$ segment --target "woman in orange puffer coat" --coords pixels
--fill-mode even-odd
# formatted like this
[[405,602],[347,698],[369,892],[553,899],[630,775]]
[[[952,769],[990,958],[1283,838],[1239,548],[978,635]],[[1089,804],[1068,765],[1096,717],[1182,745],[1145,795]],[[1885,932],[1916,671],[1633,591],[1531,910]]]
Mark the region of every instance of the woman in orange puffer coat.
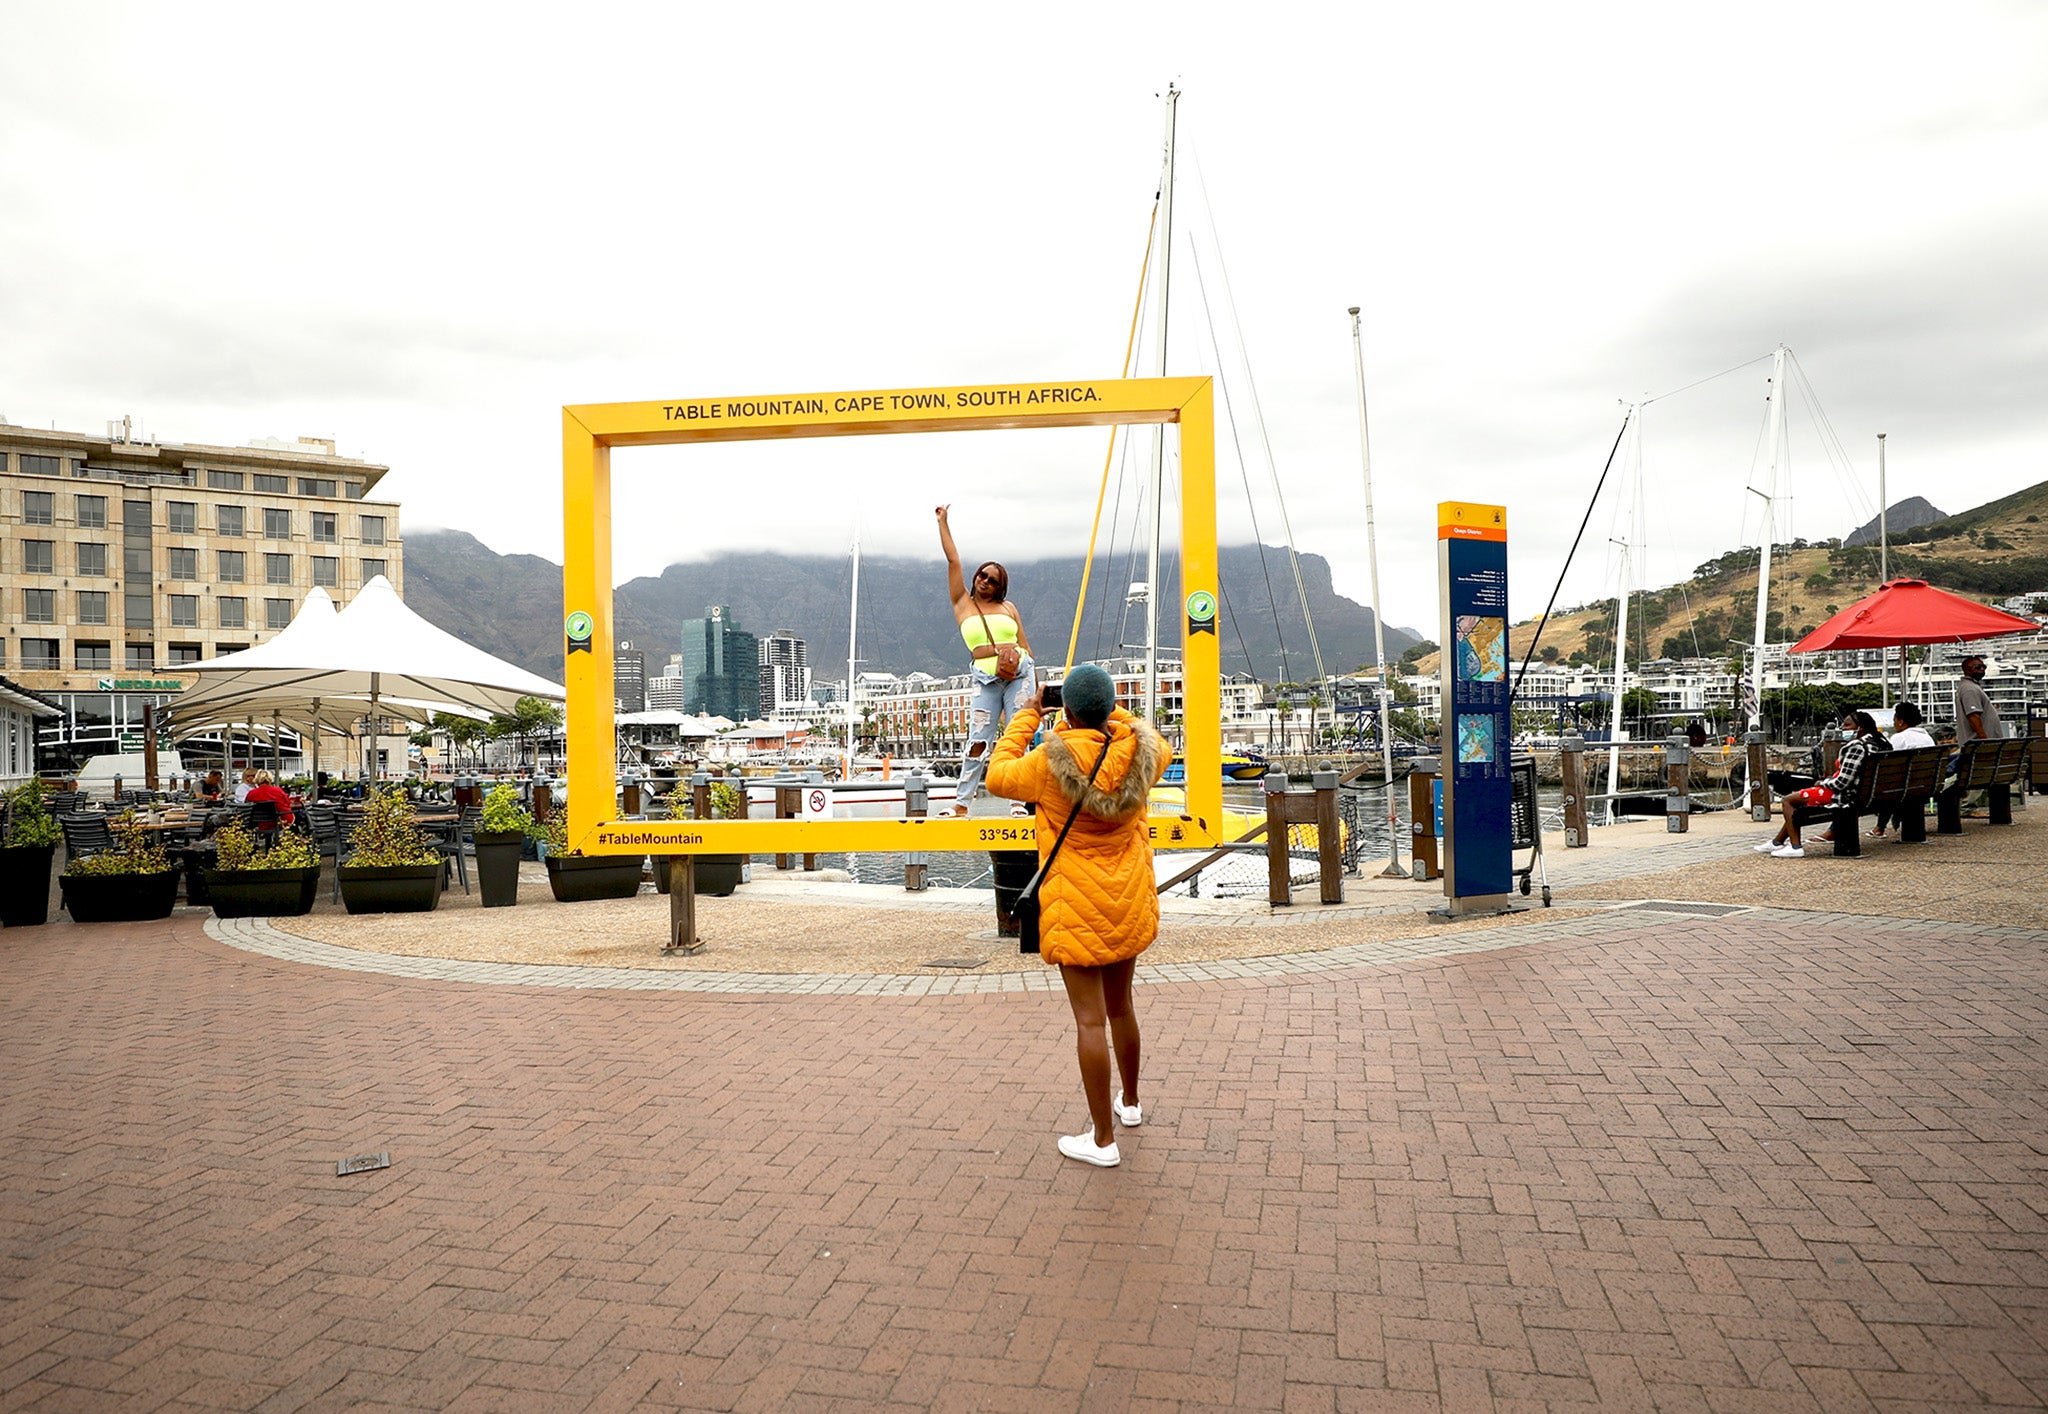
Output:
[[[1038,805],[1036,835],[1041,862],[1051,851],[1069,817],[1079,813],[1039,891],[1041,955],[1060,967],[1076,1022],[1078,1058],[1093,1125],[1092,1132],[1060,1138],[1059,1149],[1066,1157],[1108,1168],[1120,1162],[1112,1118],[1131,1128],[1143,1123],[1139,1094],[1140,1037],[1130,995],[1135,959],[1157,937],[1159,913],[1147,822],[1149,794],[1169,764],[1171,752],[1152,725],[1115,706],[1113,683],[1101,668],[1083,664],[1065,679],[1063,719],[1035,750],[1029,745],[1042,720],[1040,694],[1035,690],[1020,706],[991,757],[985,784],[991,794]],[[1123,1084],[1113,1106],[1110,1093],[1110,1054],[1106,1026]]]

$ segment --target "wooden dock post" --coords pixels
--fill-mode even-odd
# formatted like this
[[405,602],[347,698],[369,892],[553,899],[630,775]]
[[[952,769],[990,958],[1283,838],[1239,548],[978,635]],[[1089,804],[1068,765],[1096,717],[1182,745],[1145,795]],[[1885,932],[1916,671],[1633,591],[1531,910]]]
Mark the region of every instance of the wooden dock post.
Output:
[[1667,833],[1688,833],[1690,812],[1689,781],[1691,748],[1688,737],[1683,732],[1674,732],[1667,740],[1666,757],[1668,798],[1666,808]]
[[1769,782],[1767,776],[1766,735],[1760,728],[1746,732],[1748,788],[1750,816],[1755,823],[1766,823],[1771,819]]
[[1408,780],[1410,799],[1412,877],[1425,881],[1440,878],[1442,872],[1439,854],[1439,839],[1435,827],[1435,787],[1439,777],[1439,758],[1418,758],[1411,762]]
[[[797,819],[801,812],[802,786],[778,784],[776,788],[776,797],[774,819]],[[779,870],[789,870],[792,866],[793,855],[778,853],[775,857],[775,867]]]
[[1573,732],[1562,737],[1560,747],[1560,764],[1564,826],[1564,840],[1566,848],[1584,848],[1590,845],[1590,814],[1586,794],[1585,757],[1585,741],[1582,735]]
[[638,777],[628,776],[622,781],[621,796],[621,814],[629,818],[639,816],[642,812],[642,788]]
[[1314,824],[1318,831],[1318,854],[1321,903],[1343,903],[1342,863],[1335,769],[1312,771],[1310,791],[1288,792],[1285,779],[1270,771],[1265,779],[1267,814],[1266,841],[1269,878],[1269,903],[1277,907],[1292,904],[1288,826]]
[[662,950],[663,956],[693,956],[703,951],[705,946],[695,933],[696,859],[694,853],[671,857],[669,868],[670,898],[669,940]]

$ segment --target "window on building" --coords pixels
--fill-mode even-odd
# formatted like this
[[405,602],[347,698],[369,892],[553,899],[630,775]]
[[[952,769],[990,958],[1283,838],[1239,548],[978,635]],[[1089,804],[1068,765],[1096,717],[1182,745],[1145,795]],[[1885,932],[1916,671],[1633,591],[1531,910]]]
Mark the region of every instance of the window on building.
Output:
[[365,494],[366,489],[364,483],[359,481],[349,481],[344,483],[343,490],[346,497],[353,499],[361,499]]
[[215,647],[215,656],[225,656],[232,653],[246,651],[248,644],[236,642],[216,642]]
[[103,496],[81,494],[74,497],[77,526],[84,528],[105,528],[107,499]]
[[218,551],[218,580],[225,583],[243,583],[245,578],[245,551]]
[[125,666],[128,671],[148,673],[153,670],[155,665],[154,644],[146,642],[130,642],[125,645]]
[[276,540],[290,539],[290,510],[275,508],[265,508],[263,512],[265,538]]
[[265,599],[266,619],[266,628],[276,630],[288,627],[292,617],[292,602],[288,599]]
[[260,493],[288,493],[290,489],[289,477],[264,474],[254,474],[254,489]]
[[246,598],[235,596],[224,596],[216,599],[219,627],[237,629],[246,627]]
[[198,599],[196,595],[173,594],[169,596],[170,620],[173,627],[196,627],[198,623]]
[[217,505],[216,519],[218,535],[228,537],[240,537],[244,535],[245,510],[242,506]]
[[23,496],[23,521],[28,524],[49,525],[54,523],[54,492],[24,491]]
[[168,516],[168,528],[171,533],[182,534],[197,534],[197,503],[172,501],[166,503]]
[[385,543],[385,518],[381,516],[359,516],[361,542],[366,545],[381,545]]
[[110,670],[112,665],[111,644],[103,641],[80,641],[75,644],[75,663],[78,670],[97,671]]
[[198,579],[198,551],[194,548],[183,548],[173,547],[168,550],[168,577],[173,580],[189,581]]
[[363,559],[361,563],[361,573],[362,581],[367,584],[372,579],[386,574],[386,561],[382,559]]
[[87,542],[76,545],[77,574],[82,577],[105,577],[107,573],[107,554],[108,548],[105,544]]
[[61,475],[61,458],[57,456],[25,453],[20,456],[20,470],[25,475],[56,477]]
[[50,624],[56,622],[55,609],[56,591],[47,589],[23,589],[23,618],[25,622]]
[[337,483],[335,479],[321,478],[308,478],[300,477],[298,481],[299,494],[309,496],[335,497],[337,493]]
[[263,556],[265,567],[265,583],[275,585],[287,585],[292,583],[292,555],[267,553]]
[[104,591],[77,591],[76,596],[78,623],[93,625],[105,625],[108,621],[108,594]]
[[311,537],[315,542],[332,543],[338,542],[338,514],[323,512],[313,512],[311,516]]
[[55,574],[55,541],[39,540],[24,540],[22,571],[33,574]]
[[241,491],[244,487],[244,475],[239,472],[216,470],[209,470],[206,474],[208,488],[213,489]]
[[55,671],[59,669],[59,640],[53,639],[23,638],[21,642],[21,667],[25,670]]
[[198,643],[171,643],[168,648],[168,663],[173,666],[202,661],[202,645]]
[[316,556],[311,558],[313,585],[329,588],[338,587],[338,558]]

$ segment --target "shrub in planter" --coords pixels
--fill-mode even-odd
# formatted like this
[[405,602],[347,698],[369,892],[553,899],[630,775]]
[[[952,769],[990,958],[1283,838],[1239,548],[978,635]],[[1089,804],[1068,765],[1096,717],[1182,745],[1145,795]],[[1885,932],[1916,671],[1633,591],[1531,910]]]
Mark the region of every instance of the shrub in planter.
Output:
[[0,843],[0,926],[34,926],[46,923],[50,879],[55,848],[61,837],[61,829],[47,808],[46,789],[40,779],[32,779],[7,794],[7,825],[4,843]]
[[109,825],[116,845],[111,849],[69,861],[59,881],[64,906],[76,923],[152,920],[167,917],[175,906],[178,873],[156,836],[137,827],[135,814],[131,809]]
[[509,783],[493,786],[486,796],[478,828],[474,832],[478,873],[483,907],[514,906],[517,901],[518,870],[526,838],[537,830],[531,814],[519,803],[517,788]]
[[[696,856],[695,892],[703,896],[730,897],[740,882],[746,857],[738,854],[700,854]],[[728,782],[718,781],[709,785],[710,819],[739,819],[746,809],[743,789]],[[664,796],[674,817],[681,818],[692,808],[691,791],[687,782],[680,782]],[[658,891],[664,894],[670,891],[673,856],[657,856],[653,862]]]
[[414,809],[399,787],[369,795],[363,817],[353,836],[351,852],[338,870],[344,906],[349,913],[431,911],[438,903],[446,867],[436,845],[416,826]]
[[255,835],[238,821],[222,826],[215,834],[216,854],[214,867],[204,870],[205,896],[219,918],[299,916],[310,912],[317,894],[320,869],[318,852],[307,838],[286,830],[268,852],[259,851]]
[[566,833],[566,812],[558,807],[540,826],[541,838],[546,847],[545,860],[551,891],[559,903],[632,898],[639,890],[643,865],[643,856],[587,856],[569,849]]

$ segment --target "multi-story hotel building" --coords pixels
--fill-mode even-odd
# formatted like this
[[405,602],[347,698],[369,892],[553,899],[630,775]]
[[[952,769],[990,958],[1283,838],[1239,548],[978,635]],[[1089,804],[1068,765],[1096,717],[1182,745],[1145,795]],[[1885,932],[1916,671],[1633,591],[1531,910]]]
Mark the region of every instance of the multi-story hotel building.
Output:
[[308,590],[321,586],[340,606],[380,573],[403,591],[398,506],[367,498],[389,468],[336,455],[332,441],[265,442],[237,448],[159,443],[133,438],[124,419],[103,436],[0,426],[0,672],[57,703],[62,714],[41,724],[47,764],[64,765],[97,753],[137,749],[145,713],[190,685],[178,666],[252,647],[288,625]]

